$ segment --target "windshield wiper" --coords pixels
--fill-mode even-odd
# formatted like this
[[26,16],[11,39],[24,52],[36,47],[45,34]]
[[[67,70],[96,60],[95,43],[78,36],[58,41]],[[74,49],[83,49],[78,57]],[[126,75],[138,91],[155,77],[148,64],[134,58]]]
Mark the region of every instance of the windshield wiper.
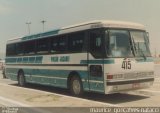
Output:
[[144,59],[145,61],[146,59],[146,57],[142,49],[139,48],[140,53],[141,51],[142,56]]
[[136,56],[138,53],[139,55],[139,51],[141,55],[144,59],[145,61],[146,59],[146,57],[142,49],[141,49],[137,46],[136,45],[136,44],[133,38],[132,37],[133,43],[133,44]]
[[137,53],[136,44],[132,36],[133,48],[136,55]]

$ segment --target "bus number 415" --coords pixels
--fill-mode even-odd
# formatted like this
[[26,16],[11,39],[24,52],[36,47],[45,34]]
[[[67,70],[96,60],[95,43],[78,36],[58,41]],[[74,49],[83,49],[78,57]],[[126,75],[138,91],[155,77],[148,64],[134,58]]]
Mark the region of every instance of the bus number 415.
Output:
[[125,69],[131,69],[131,61],[129,60],[124,59],[124,61],[122,63],[122,68]]

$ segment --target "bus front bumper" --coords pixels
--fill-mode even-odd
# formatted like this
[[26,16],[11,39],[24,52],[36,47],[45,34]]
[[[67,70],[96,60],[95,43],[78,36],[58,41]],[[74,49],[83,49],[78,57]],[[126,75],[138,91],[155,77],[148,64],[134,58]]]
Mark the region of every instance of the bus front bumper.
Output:
[[126,91],[128,91],[140,89],[148,88],[153,85],[154,79],[155,78],[149,78],[145,79],[139,79],[133,80],[121,81],[123,80],[119,81],[107,81],[105,90],[105,94],[109,94],[121,92]]

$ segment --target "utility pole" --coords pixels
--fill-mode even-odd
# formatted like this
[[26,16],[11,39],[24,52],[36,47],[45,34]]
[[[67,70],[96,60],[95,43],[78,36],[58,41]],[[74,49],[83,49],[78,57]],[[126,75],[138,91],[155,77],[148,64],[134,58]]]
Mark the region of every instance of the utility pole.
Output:
[[26,22],[28,29],[28,33],[30,36],[30,26],[31,22]]
[[41,22],[43,26],[43,33],[44,31],[44,25],[46,21],[44,20],[41,21]]

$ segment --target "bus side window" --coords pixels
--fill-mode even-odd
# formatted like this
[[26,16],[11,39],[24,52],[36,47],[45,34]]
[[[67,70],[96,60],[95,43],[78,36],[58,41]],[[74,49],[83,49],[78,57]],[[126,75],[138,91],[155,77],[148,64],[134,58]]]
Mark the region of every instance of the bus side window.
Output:
[[59,36],[51,38],[51,51],[50,49],[51,53],[54,53],[52,54],[57,53],[58,53],[62,54],[66,52],[68,48],[67,47],[67,37],[65,36]]
[[58,39],[55,37],[51,37],[51,51],[50,49],[51,53],[55,53],[58,52]]
[[102,48],[103,42],[102,44],[103,40],[103,34],[99,31],[93,31],[91,32],[90,33],[90,51],[92,55],[96,58],[103,58],[104,52],[102,50],[104,49]]
[[41,39],[37,40],[37,53],[48,53],[48,52],[49,48],[48,50],[49,46],[49,39],[47,38],[43,38],[45,39]]
[[24,53],[24,42],[20,42],[22,43],[17,43],[16,46],[16,54],[19,55],[23,55]]
[[83,32],[77,32],[79,33],[74,33],[69,35],[68,41],[69,45],[68,44],[69,48],[68,46],[68,51],[72,53],[72,52],[75,53],[73,52],[77,53],[75,52],[79,53],[80,51],[80,53],[84,51],[85,51],[83,47],[84,47],[84,43],[85,33]]
[[62,36],[60,37],[59,38],[59,42],[58,51],[61,53],[65,53],[66,52],[68,48],[67,47],[67,37],[66,36]]
[[36,45],[35,47],[36,41],[34,40],[30,40],[32,41],[28,41],[24,43],[24,50],[26,55],[35,54],[35,49]]
[[6,48],[6,55],[8,56],[12,56],[16,55],[16,44],[8,44]]

